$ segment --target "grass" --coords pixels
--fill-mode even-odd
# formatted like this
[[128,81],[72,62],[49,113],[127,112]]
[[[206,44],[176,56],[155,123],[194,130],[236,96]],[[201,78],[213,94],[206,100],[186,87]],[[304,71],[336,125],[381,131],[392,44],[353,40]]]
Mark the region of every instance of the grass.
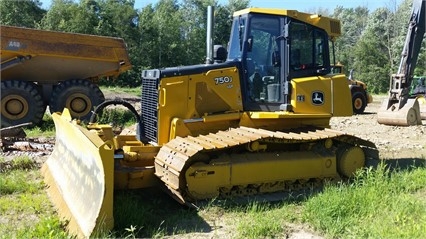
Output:
[[26,133],[27,137],[54,137],[55,135],[55,128],[54,123],[52,117],[50,113],[45,113],[41,122],[40,125],[32,127],[24,127],[24,132]]
[[308,200],[304,206],[303,220],[312,225],[318,230],[331,237],[348,238],[369,238],[373,237],[386,238],[422,238],[426,233],[426,212],[425,192],[426,186],[426,168],[415,168],[407,171],[391,172],[382,165],[376,170],[368,170],[360,172],[355,180],[348,185],[343,184],[327,187],[324,192]]
[[63,238],[68,236],[58,218],[55,214],[51,204],[45,192],[38,166],[32,160],[27,157],[19,157],[7,162],[4,158],[0,158],[1,171],[0,176],[0,238]]
[[[210,233],[211,237],[260,238],[285,238],[295,229],[290,225],[299,225],[302,229],[311,230],[327,238],[422,238],[426,233],[426,192],[426,168],[422,166],[409,168],[404,170],[390,170],[382,164],[375,169],[370,168],[359,172],[351,182],[334,185],[327,185],[322,192],[299,201],[284,201],[276,203],[251,202],[243,206],[214,200],[197,210],[182,206],[158,189],[151,189],[114,192],[114,207],[115,227],[113,231],[98,236],[105,238],[136,238],[140,237],[157,238],[173,235],[193,235]],[[0,238],[46,238],[69,237],[47,198],[37,165],[31,164],[29,158],[16,158],[0,175],[0,182],[2,186],[0,190]],[[0,160],[4,166],[5,159]]]
[[119,127],[128,126],[132,125],[136,123],[136,120],[133,114],[129,110],[125,109],[116,109],[109,108],[107,107],[102,113],[98,120],[96,121],[99,123],[107,124],[111,124],[112,126]]
[[[129,110],[120,108],[112,108],[108,107],[102,112],[102,116],[96,122],[104,124],[109,124],[118,129],[122,129],[122,128],[130,126],[136,123],[134,116]],[[45,114],[42,121],[40,125],[33,127],[24,127],[24,131],[28,137],[32,138],[35,137],[55,137],[55,127],[54,122],[50,114]]]
[[112,87],[100,86],[101,91],[105,94],[114,93],[126,93],[140,98],[142,92],[140,87],[133,88],[123,87],[118,87],[116,86]]
[[[120,205],[116,205],[116,221],[120,221],[120,226],[116,227],[114,235],[125,237],[131,231],[135,237],[159,237],[187,233],[205,233],[225,225],[229,228],[225,234],[216,236],[230,236],[238,238],[282,238],[288,236],[294,229],[289,225],[296,224],[329,238],[422,238],[426,233],[426,224],[422,223],[426,220],[426,169],[422,167],[391,171],[381,164],[377,169],[369,169],[359,172],[353,181],[336,185],[327,185],[324,191],[311,197],[298,201],[271,203],[252,202],[246,205],[223,205],[215,203],[211,203],[197,211],[179,207],[172,201],[165,196],[141,193],[121,194]],[[130,213],[137,210],[139,213]]]
[[110,236],[114,237],[127,237],[130,235],[137,237],[160,238],[167,235],[171,235],[194,232],[207,232],[208,226],[204,221],[197,213],[197,211],[181,205],[158,189],[146,189],[148,190],[120,191],[115,193],[114,202],[114,216],[116,224],[115,229]]
[[266,238],[285,237],[285,231],[283,226],[285,222],[283,215],[287,214],[287,210],[286,205],[275,206],[265,203],[253,202],[246,206],[245,206],[241,212],[237,214],[239,219],[236,224],[236,233],[238,237],[247,238]]

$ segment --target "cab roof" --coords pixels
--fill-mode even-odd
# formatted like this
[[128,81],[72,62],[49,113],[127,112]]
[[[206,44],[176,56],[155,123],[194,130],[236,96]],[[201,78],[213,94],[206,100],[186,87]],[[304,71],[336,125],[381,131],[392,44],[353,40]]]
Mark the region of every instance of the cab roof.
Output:
[[278,9],[268,8],[247,8],[242,10],[237,11],[232,15],[235,17],[251,13],[263,14],[281,16],[287,16],[298,20],[315,26],[325,30],[332,39],[341,35],[341,28],[339,20],[315,14],[311,14],[297,11],[297,10]]

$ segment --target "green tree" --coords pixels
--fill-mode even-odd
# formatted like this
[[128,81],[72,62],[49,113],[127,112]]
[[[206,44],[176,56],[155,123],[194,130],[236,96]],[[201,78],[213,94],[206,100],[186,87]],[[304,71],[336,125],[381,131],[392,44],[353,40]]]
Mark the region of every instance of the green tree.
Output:
[[97,15],[98,21],[96,29],[99,35],[113,36],[125,38],[127,43],[133,44],[140,38],[137,27],[138,21],[138,13],[136,9],[134,9],[134,0],[97,0],[98,9],[96,13]]
[[250,6],[250,0],[228,0],[228,5],[227,3],[226,7],[231,14],[231,17],[234,12],[239,10],[244,9]]
[[391,66],[390,73],[396,73],[398,69],[400,63],[402,50],[406,37],[408,29],[409,20],[409,16],[411,11],[412,5],[412,0],[404,0],[396,9],[395,13],[389,21],[388,27],[393,30],[391,39],[390,40],[389,57],[391,60]]
[[248,0],[229,0],[226,5],[220,5],[216,6],[215,15],[215,23],[214,40],[214,44],[218,44],[226,46],[229,40],[230,36],[231,29],[232,23],[232,16],[234,12],[249,7],[250,1]]
[[389,21],[392,17],[392,13],[386,8],[379,8],[371,14],[367,22],[366,28],[361,37],[357,42],[354,51],[354,65],[357,72],[357,78],[367,83],[370,90],[374,93],[385,92],[390,87],[388,86],[389,80],[389,70],[391,66],[391,61],[389,57],[389,49],[391,33],[389,27]]
[[344,8],[341,6],[337,6],[334,10],[332,17],[339,19],[341,22],[341,27],[342,35],[337,40],[335,45],[336,53],[336,57],[339,62],[346,66],[344,70],[348,70],[354,68],[355,57],[354,52],[356,43],[358,42],[362,35],[366,27],[367,23],[366,18],[367,20],[369,16],[369,12],[366,7],[348,8]]
[[185,50],[186,60],[183,64],[191,65],[192,64],[199,64],[205,62],[206,54],[206,40],[207,18],[207,7],[210,5],[215,7],[214,1],[210,0],[184,0],[181,9],[182,14],[183,18],[182,26],[184,34],[185,42],[184,46]]
[[225,6],[219,5],[215,7],[215,14],[214,12],[215,17],[214,34],[213,39],[213,43],[216,45],[223,45],[225,48],[229,40],[230,32],[232,24],[232,17],[231,19],[232,13],[227,6]]
[[95,27],[98,23],[97,12],[99,11],[99,7],[96,1],[92,0],[82,0],[80,4],[76,3],[72,0],[54,0],[49,10],[42,20],[40,26],[42,29],[69,32],[88,34],[96,34]]
[[134,0],[96,0],[97,9],[96,10],[97,24],[95,27],[95,34],[99,35],[108,36],[119,37],[125,40],[133,68],[129,71],[119,76],[117,80],[113,82],[109,81],[103,81],[102,84],[117,84],[121,86],[127,86],[134,87],[140,85],[140,72],[141,74],[140,61],[141,56],[139,50],[141,37],[140,30],[138,26],[139,17],[138,12],[134,7]]
[[140,70],[138,67],[138,52],[134,50],[139,48],[139,43],[140,37],[139,30],[137,25],[138,21],[138,13],[134,8],[134,1],[130,0],[81,0],[78,4],[72,0],[54,0],[49,10],[41,22],[40,27],[44,29],[51,30],[108,36],[118,37],[123,38],[126,42],[133,69],[119,76],[118,80],[113,82],[104,80],[100,83],[105,85],[116,84],[122,86],[135,86],[140,85]]
[[[413,0],[404,0],[400,5],[397,10],[395,16],[397,16],[394,21],[396,36],[393,43],[392,47],[393,47],[394,54],[392,58],[393,63],[392,72],[396,73],[398,69],[401,58],[402,51],[408,29],[410,15],[412,10],[412,6]],[[426,75],[426,38],[425,36],[422,43],[422,47],[419,53],[419,55],[414,73],[414,75]]]
[[139,44],[137,49],[135,49],[135,53],[139,56],[139,66],[143,69],[147,69],[154,68],[158,66],[157,62],[158,58],[158,41],[157,41],[159,33],[156,26],[154,25],[153,21],[155,13],[154,5],[150,4],[143,8],[139,14],[139,21],[138,25],[139,27],[140,37]]
[[148,58],[142,62],[145,63],[141,67],[157,68],[160,67],[176,66],[184,64],[184,51],[183,42],[182,19],[179,6],[176,0],[160,0],[155,6],[149,5],[141,10],[139,23],[141,31],[140,49],[141,49],[140,56]]
[[11,0],[0,0],[0,24],[5,25],[17,26],[21,27],[36,28],[36,27],[46,13],[46,10],[41,8],[41,2],[38,0],[13,1]]
[[421,50],[422,49],[419,54],[419,58],[418,59],[416,68],[414,72],[414,75],[421,76],[426,76],[426,37],[423,39],[422,46]]

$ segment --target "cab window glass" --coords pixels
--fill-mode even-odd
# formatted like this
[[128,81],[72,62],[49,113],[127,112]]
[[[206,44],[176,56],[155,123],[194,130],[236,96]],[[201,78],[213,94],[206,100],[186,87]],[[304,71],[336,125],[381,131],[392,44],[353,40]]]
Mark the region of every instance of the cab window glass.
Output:
[[328,43],[327,35],[322,31],[319,30],[308,24],[296,21],[292,21],[290,25],[290,34],[291,38],[290,49],[290,70],[296,71],[308,69],[319,68],[323,67],[325,60],[325,53],[324,55],[325,48]]
[[242,53],[242,41],[245,28],[246,18],[242,17],[239,18],[235,19],[234,19],[232,27],[230,44],[228,47],[228,60],[230,60],[241,59]]
[[[251,100],[257,102],[261,101],[274,102],[279,102],[279,83],[278,85],[279,78],[277,75],[279,72],[280,65],[273,65],[273,54],[277,54],[279,51],[277,41],[277,37],[279,36],[280,28],[280,18],[271,16],[259,15],[253,15],[250,19],[250,26],[248,38],[248,48],[245,61],[246,60],[248,80],[249,94]],[[276,86],[276,94],[272,95],[272,93],[268,94],[268,85],[275,84]],[[269,86],[270,89],[273,86]]]

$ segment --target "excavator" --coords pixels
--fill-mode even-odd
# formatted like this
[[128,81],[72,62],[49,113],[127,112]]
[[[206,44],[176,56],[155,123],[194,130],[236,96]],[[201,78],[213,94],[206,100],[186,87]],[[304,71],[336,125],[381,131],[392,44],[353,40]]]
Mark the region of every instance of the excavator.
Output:
[[[106,101],[95,108],[88,124],[84,126],[72,118],[67,108],[52,115],[56,130],[56,142],[53,152],[41,169],[48,188],[48,193],[60,216],[67,221],[69,232],[80,237],[87,237],[100,230],[111,230],[114,224],[113,210],[114,190],[159,187],[181,204],[192,206],[213,199],[234,199],[262,197],[266,200],[284,199],[282,195],[310,188],[320,188],[327,181],[346,179],[365,166],[367,160],[379,158],[376,146],[370,141],[330,128],[330,117],[349,116],[353,115],[351,97],[345,74],[332,74],[334,41],[341,34],[339,20],[292,10],[255,8],[244,9],[234,13],[228,49],[211,43],[214,21],[213,7],[208,7],[207,55],[205,64],[142,70],[141,112],[136,111],[129,102],[118,100]],[[102,111],[110,105],[122,105],[133,113],[137,122],[137,129],[134,135],[115,134],[109,124],[97,123]]]
[[382,105],[377,114],[377,121],[381,124],[406,126],[422,124],[422,115],[426,116],[426,103],[424,97],[416,94],[410,94],[414,70],[416,66],[419,53],[424,36],[426,20],[425,15],[426,15],[425,4],[426,0],[414,0],[405,42],[403,48],[400,62],[398,70],[396,74],[392,74],[390,80],[390,88],[387,99],[383,101]]

